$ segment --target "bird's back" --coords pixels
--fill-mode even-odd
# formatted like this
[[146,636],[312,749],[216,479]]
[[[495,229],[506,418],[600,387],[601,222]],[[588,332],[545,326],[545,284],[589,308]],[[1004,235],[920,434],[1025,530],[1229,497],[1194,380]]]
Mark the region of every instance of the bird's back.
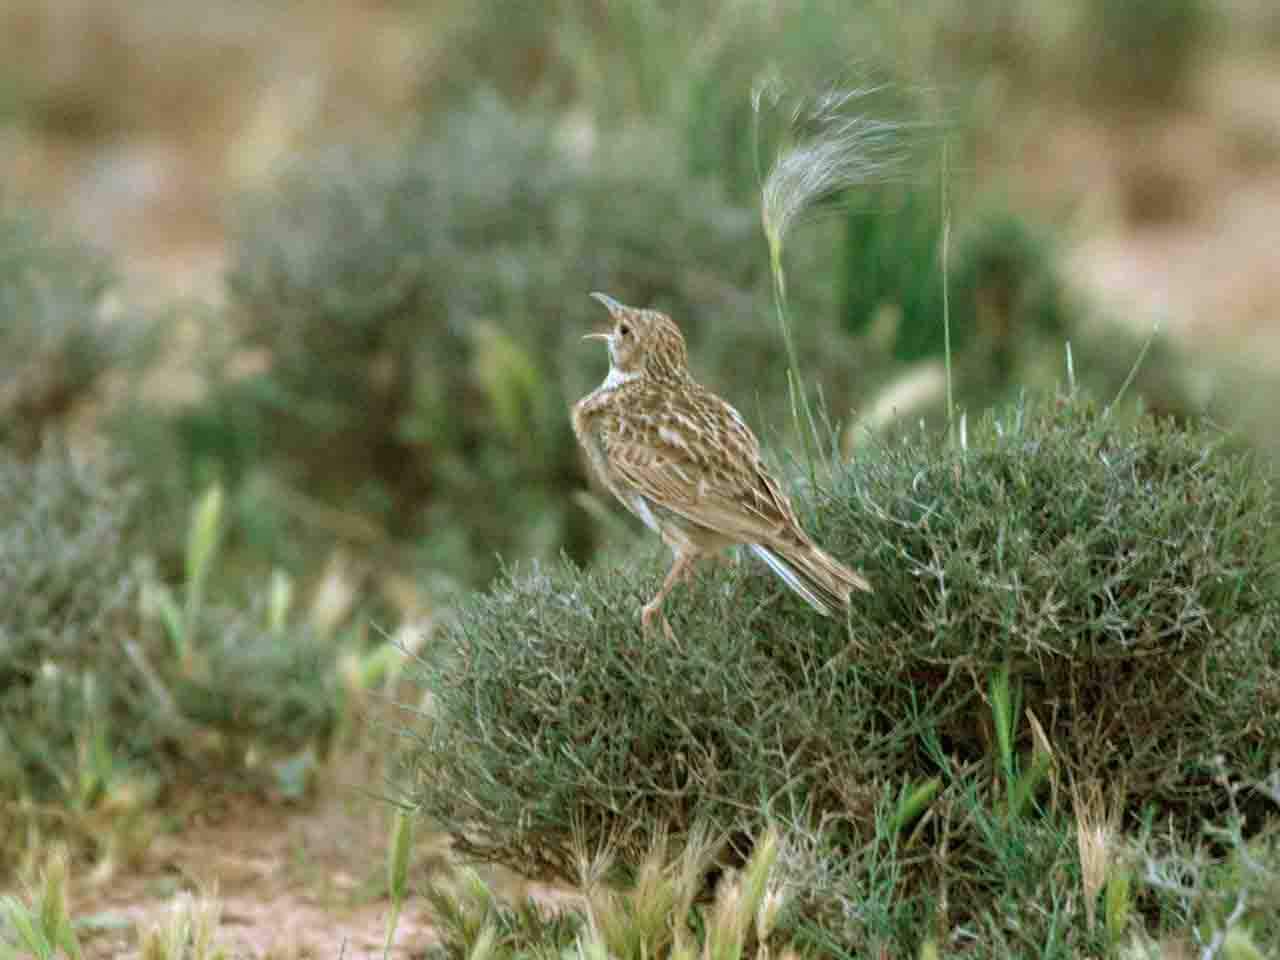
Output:
[[732,405],[691,380],[678,392],[638,382],[618,389],[598,414],[602,475],[618,498],[634,510],[633,497],[642,496],[651,509],[694,531],[708,530],[727,542],[770,541],[780,537],[789,542],[807,542],[789,502],[764,465],[756,437]]

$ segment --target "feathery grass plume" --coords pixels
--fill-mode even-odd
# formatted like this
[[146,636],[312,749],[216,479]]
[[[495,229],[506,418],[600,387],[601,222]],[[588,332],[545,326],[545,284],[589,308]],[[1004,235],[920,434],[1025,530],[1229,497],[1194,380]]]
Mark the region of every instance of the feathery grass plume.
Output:
[[[788,138],[791,142],[778,153],[761,187],[762,222],[773,260],[780,258],[786,235],[801,219],[850,189],[901,180],[906,174],[912,137],[923,128],[918,123],[882,117],[871,112],[872,102],[889,91],[883,84],[846,89],[834,89],[813,97],[794,100],[789,111]],[[780,108],[787,92],[776,77],[758,83],[751,97],[758,124],[764,111]]]
[[452,956],[465,956],[470,954],[483,933],[492,926],[492,919],[496,909],[492,892],[473,868],[465,868],[450,876],[448,884],[434,880],[424,891],[432,910],[434,922],[440,931],[445,944],[457,944],[461,951],[453,951]]
[[397,813],[394,823],[388,855],[388,894],[391,904],[388,916],[383,952],[383,958],[389,957],[392,942],[407,892],[407,880],[413,833],[413,818],[410,812],[402,809]]
[[771,877],[779,856],[781,840],[781,833],[776,824],[770,824],[764,835],[756,844],[753,852],[741,875],[742,893],[742,906],[747,915],[737,918],[736,925],[742,938],[746,937],[753,924],[758,932],[766,932],[774,925],[781,902],[777,897],[769,896],[778,892],[776,884],[771,884]]
[[467,956],[468,960],[489,960],[495,954],[497,943],[497,930],[493,925],[487,924],[482,930],[474,942]]
[[575,908],[554,909],[546,907],[529,895],[517,902],[505,901],[473,868],[446,870],[444,876],[430,880],[424,891],[439,935],[439,944],[430,954],[449,960],[480,960],[520,956],[563,957],[585,933],[582,912]]
[[220,948],[215,947],[214,940],[222,919],[222,906],[216,885],[207,892],[195,897],[188,893],[188,910],[190,921],[190,937],[193,960],[220,960],[224,955]]
[[[707,873],[725,845],[725,838],[708,820],[698,820],[682,838],[683,848],[675,868],[675,882],[680,898],[676,906],[674,915],[681,918],[690,916],[695,900],[702,890]],[[695,950],[689,942],[685,925],[677,924],[674,933],[674,945],[677,952],[685,948]]]
[[688,899],[678,885],[686,876],[668,857],[669,832],[661,826],[654,832],[649,849],[636,868],[634,880],[629,890],[617,890],[602,882],[613,855],[608,840],[593,858],[579,860],[588,865],[583,874],[594,882],[584,887],[592,936],[605,945],[611,957],[659,956],[666,952],[676,934],[672,919],[675,907]]
[[1076,835],[1087,923],[1090,930],[1094,929],[1098,894],[1107,889],[1106,903],[1107,925],[1111,943],[1117,943],[1128,912],[1128,904],[1119,902],[1122,891],[1127,892],[1127,883],[1117,879],[1122,866],[1115,862],[1116,848],[1124,797],[1122,788],[1116,790],[1109,799],[1096,779],[1082,787],[1076,783],[1072,784],[1073,807],[1076,820]]
[[165,920],[153,922],[147,929],[139,931],[140,954],[144,960],[224,960],[227,953],[213,942],[221,921],[222,907],[215,890],[197,897],[189,892],[181,893],[172,904]]
[[[902,179],[907,168],[911,133],[921,131],[920,124],[880,116],[872,111],[872,103],[888,92],[883,84],[845,89],[832,89],[810,98],[797,98],[790,104],[785,140],[760,188],[762,225],[768,245],[777,316],[787,353],[789,366],[788,384],[797,421],[808,451],[811,436],[816,443],[819,434],[807,396],[800,386],[800,370],[790,326],[783,256],[786,236],[805,216],[839,201],[848,190]],[[787,90],[776,77],[771,76],[757,83],[751,97],[758,144],[761,118],[768,111],[782,110]],[[802,409],[804,425],[797,419]]]

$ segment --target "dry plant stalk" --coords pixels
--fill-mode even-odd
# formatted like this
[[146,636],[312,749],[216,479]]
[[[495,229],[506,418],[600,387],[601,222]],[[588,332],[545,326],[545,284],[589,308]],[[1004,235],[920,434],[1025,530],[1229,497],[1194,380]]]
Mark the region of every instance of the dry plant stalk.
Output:
[[1090,930],[1094,929],[1098,896],[1105,886],[1118,857],[1117,842],[1120,835],[1120,822],[1124,793],[1123,787],[1114,785],[1108,798],[1106,789],[1096,780],[1090,780],[1083,786],[1073,782],[1071,787],[1076,823],[1076,832],[1087,921]]

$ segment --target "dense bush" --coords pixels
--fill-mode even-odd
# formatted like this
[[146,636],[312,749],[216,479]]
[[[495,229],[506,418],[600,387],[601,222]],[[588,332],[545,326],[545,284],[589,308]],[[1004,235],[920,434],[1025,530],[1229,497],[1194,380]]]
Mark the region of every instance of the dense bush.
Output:
[[79,813],[91,809],[119,788],[137,796],[138,782],[159,782],[187,764],[199,764],[206,778],[217,765],[231,770],[243,763],[249,745],[270,743],[272,750],[307,742],[330,728],[338,708],[333,647],[295,628],[270,630],[261,611],[231,609],[190,598],[182,616],[164,617],[144,603],[144,592],[153,601],[162,591],[139,566],[132,534],[140,507],[136,485],[111,470],[81,463],[50,445],[31,463],[0,449],[0,808],[15,798],[61,802]]
[[121,319],[109,325],[102,317],[103,300],[114,282],[105,262],[81,246],[56,238],[48,227],[32,214],[0,202],[0,317],[5,318],[0,325],[0,442],[30,454],[39,448],[43,432],[64,417],[88,395],[100,373],[123,359],[136,341],[131,327]]
[[143,676],[119,669],[125,625],[133,620],[138,587],[124,543],[132,493],[110,482],[99,471],[79,466],[64,453],[49,449],[32,464],[21,463],[8,451],[0,452],[0,642],[0,716],[4,717],[6,792],[33,782],[39,794],[55,783],[71,784],[75,778],[62,764],[73,764],[78,737],[94,732],[98,709],[146,700]]
[[[489,592],[465,602],[421,672],[433,709],[410,756],[422,811],[456,832],[462,850],[524,870],[572,877],[572,837],[643,834],[659,823],[683,829],[704,816],[726,831],[753,835],[772,817],[801,828],[835,822],[851,849],[873,842],[887,796],[937,777],[949,789],[1009,778],[1039,724],[1060,776],[1124,782],[1132,810],[1169,813],[1191,831],[1222,796],[1211,772],[1216,757],[1246,778],[1259,778],[1280,764],[1280,726],[1263,720],[1280,712],[1280,648],[1276,604],[1278,541],[1271,491],[1251,459],[1225,452],[1207,431],[1145,420],[1124,425],[1079,397],[1013,407],[970,428],[964,449],[914,437],[836,468],[830,487],[804,495],[802,512],[819,541],[866,572],[877,592],[856,602],[846,625],[818,619],[755,565],[707,573],[669,604],[677,645],[641,633],[636,611],[656,588],[666,558],[581,571],[562,565],[508,574]],[[992,677],[1007,669],[1013,745],[1003,754],[994,747]],[[1024,836],[1021,867],[1033,877],[1063,840]],[[977,818],[967,817],[950,843],[980,861],[986,856]]]

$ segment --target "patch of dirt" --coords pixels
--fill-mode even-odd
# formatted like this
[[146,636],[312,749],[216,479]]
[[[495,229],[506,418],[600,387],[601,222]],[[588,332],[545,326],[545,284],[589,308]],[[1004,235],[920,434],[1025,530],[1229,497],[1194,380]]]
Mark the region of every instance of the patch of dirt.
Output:
[[1046,123],[1016,169],[1021,193],[1043,210],[1071,209],[1078,239],[1071,247],[1067,264],[1070,281],[1109,319],[1147,331],[1154,325],[1208,360],[1244,360],[1261,371],[1280,374],[1280,271],[1275,270],[1280,243],[1280,72],[1275,62],[1225,61],[1206,71],[1191,102],[1178,113],[1133,122],[1057,113]]
[[[98,880],[80,879],[71,890],[71,914],[86,925],[80,934],[87,958],[140,957],[140,934],[158,924],[162,929],[185,895],[213,897],[222,909],[216,941],[229,956],[263,958],[360,958],[381,956],[390,906],[386,893],[386,854],[394,811],[390,805],[370,795],[380,785],[372,764],[346,763],[322,776],[313,800],[293,805],[255,793],[188,795],[173,806],[173,830],[154,839],[138,862]],[[442,863],[440,838],[427,836],[415,844],[410,891],[397,925],[391,957],[421,957],[435,938],[424,901],[416,895]]]

